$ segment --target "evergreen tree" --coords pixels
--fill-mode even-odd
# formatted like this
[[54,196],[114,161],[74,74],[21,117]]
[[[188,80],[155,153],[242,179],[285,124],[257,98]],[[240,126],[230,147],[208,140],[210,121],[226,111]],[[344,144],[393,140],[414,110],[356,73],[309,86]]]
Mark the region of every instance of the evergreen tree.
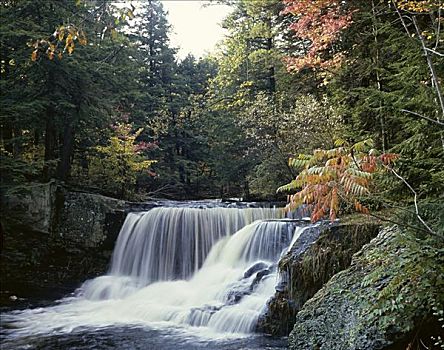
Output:
[[[117,93],[121,67],[127,63],[122,58],[124,51],[119,38],[114,35],[115,29],[110,27],[109,23],[115,23],[117,11],[106,1],[90,4],[66,1],[36,1],[2,2],[1,6],[2,12],[1,48],[2,62],[9,62],[2,65],[2,85],[0,98],[2,131],[2,157],[11,157],[25,161],[34,160],[39,162],[43,180],[54,176],[64,181],[69,178],[72,163],[81,144],[88,140],[98,140],[92,134],[92,130],[101,130],[109,124],[113,108],[118,105],[119,97]],[[88,45],[76,43],[70,31],[74,28],[79,33],[76,21],[82,23],[82,41],[88,41]]]
[[[371,137],[375,140],[377,148],[398,153],[402,156],[399,162],[400,168],[407,181],[423,195],[443,192],[443,167],[444,151],[442,145],[442,127],[406,111],[412,111],[420,115],[429,116],[433,121],[441,112],[434,90],[429,68],[418,41],[415,37],[407,36],[394,8],[381,1],[355,3],[359,8],[355,15],[354,23],[346,33],[342,44],[350,55],[330,87],[331,94],[342,107],[345,120],[350,127],[349,137],[357,141],[366,137]],[[436,55],[435,60],[438,75],[443,76],[444,61]],[[399,184],[398,191],[402,189],[404,184]]]

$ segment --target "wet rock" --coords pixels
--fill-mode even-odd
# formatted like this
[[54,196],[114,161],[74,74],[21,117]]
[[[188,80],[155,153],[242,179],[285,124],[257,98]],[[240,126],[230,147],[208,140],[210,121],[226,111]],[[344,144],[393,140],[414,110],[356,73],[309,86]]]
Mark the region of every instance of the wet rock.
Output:
[[276,292],[281,292],[285,291],[288,287],[288,283],[285,281],[280,281],[276,286],[275,288]]
[[[55,295],[56,299],[66,293],[66,285],[74,286],[88,278],[103,274],[107,269],[117,235],[126,215],[125,202],[98,195],[78,192],[72,192],[52,181],[46,184],[31,184],[29,190],[19,195],[2,197],[2,215],[1,219],[2,237],[2,245],[0,270],[1,274],[1,289],[6,289],[30,299],[34,296]],[[13,301],[0,294],[0,304],[9,305]]]
[[112,250],[112,244],[115,240],[126,216],[125,209],[126,205],[125,201],[115,199],[95,194],[76,192],[67,192],[64,196],[61,208],[59,210],[59,223],[57,227],[57,234],[65,240],[80,247],[91,248],[95,248],[100,247],[105,241]]
[[308,301],[303,306],[296,316],[294,327],[289,338],[290,350],[332,349],[351,350],[359,349],[364,350],[420,348],[435,349],[431,335],[438,335],[442,330],[438,317],[433,316],[433,310],[444,303],[444,279],[444,255],[439,253],[440,242],[435,249],[432,242],[425,248],[424,243],[395,227],[383,229],[380,234],[353,256],[350,267],[334,276]]
[[247,270],[244,274],[243,278],[249,278],[255,273],[261,270],[267,269],[269,265],[263,262],[257,262]]
[[250,289],[253,290],[260,282],[264,277],[264,276],[268,276],[272,271],[269,269],[265,269],[260,271],[256,274],[256,276],[253,281]]
[[368,224],[335,224],[331,225],[327,223],[318,227],[309,228],[300,236],[291,249],[281,260],[279,264],[280,280],[277,286],[275,295],[268,301],[266,312],[260,317],[257,327],[257,331],[275,335],[288,335],[293,327],[297,313],[302,307],[333,275],[349,266],[353,254],[377,235],[380,226],[374,223]]
[[237,304],[243,297],[251,293],[249,288],[239,288],[237,289],[231,289],[227,294],[225,300],[226,300],[226,304],[229,305]]
[[31,184],[21,192],[2,196],[1,201],[2,212],[1,221],[5,230],[9,230],[13,227],[18,227],[23,228],[37,232],[48,234],[53,231],[55,223],[55,213],[54,209],[56,205],[58,187],[56,181],[52,181],[47,183],[37,183]]

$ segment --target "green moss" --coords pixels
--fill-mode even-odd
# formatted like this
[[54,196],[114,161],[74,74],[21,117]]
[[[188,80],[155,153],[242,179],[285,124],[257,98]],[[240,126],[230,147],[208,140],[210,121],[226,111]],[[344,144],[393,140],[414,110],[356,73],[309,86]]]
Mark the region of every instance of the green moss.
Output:
[[[312,297],[333,275],[349,266],[353,255],[366,243],[376,236],[379,230],[379,224],[373,220],[365,223],[347,222],[326,228],[315,242],[301,255],[295,255],[291,252],[281,259],[279,267],[282,274],[288,276],[289,283],[287,288],[277,293],[268,304],[268,310],[263,318],[259,321],[258,330],[277,335],[288,335],[294,324],[296,315],[306,301]],[[344,288],[338,288],[337,293],[345,293]]]
[[307,302],[297,316],[295,326],[290,337],[290,348],[300,350],[317,348],[322,349],[355,349],[368,350],[381,349],[398,344],[408,344],[421,341],[432,349],[432,340],[429,336],[419,339],[417,330],[420,325],[436,324],[437,320],[432,309],[442,309],[444,302],[444,250],[441,242],[430,237],[425,240],[419,240],[414,233],[400,229],[396,226],[385,230],[354,256],[351,266],[333,277],[312,299]]
[[352,224],[347,223],[332,227],[327,229],[313,245],[303,254],[302,259],[295,262],[290,260],[285,261],[280,265],[281,269],[289,273],[291,284],[290,293],[291,297],[301,305],[327,282],[332,276],[350,265],[352,256],[366,243],[372,238],[376,236],[380,226],[376,224]]

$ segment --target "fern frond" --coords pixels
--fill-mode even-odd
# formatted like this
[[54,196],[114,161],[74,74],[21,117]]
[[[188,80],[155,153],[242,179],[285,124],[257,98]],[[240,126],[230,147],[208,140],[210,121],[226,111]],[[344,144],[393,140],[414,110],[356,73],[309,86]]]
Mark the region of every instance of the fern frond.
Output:
[[341,138],[338,138],[334,143],[335,147],[338,147],[347,145],[347,141]]
[[288,164],[290,167],[299,168],[305,168],[311,165],[312,163],[312,156],[303,155],[299,155],[298,158],[289,158],[289,160]]
[[364,152],[368,149],[371,148],[369,149],[373,148],[373,140],[371,139],[368,139],[361,141],[354,144],[352,147],[356,152]]
[[359,170],[355,168],[351,168],[351,167],[347,169],[346,168],[345,174],[353,175],[354,176],[363,178],[368,179],[372,178],[373,175],[369,172]]

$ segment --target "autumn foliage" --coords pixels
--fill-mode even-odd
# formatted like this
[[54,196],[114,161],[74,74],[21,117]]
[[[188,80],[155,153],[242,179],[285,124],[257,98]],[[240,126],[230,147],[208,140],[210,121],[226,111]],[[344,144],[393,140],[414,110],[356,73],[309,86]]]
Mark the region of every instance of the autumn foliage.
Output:
[[136,184],[137,176],[145,172],[150,176],[156,175],[151,169],[152,164],[157,161],[147,159],[147,153],[157,147],[156,143],[140,142],[136,141],[142,132],[142,128],[132,132],[132,125],[127,123],[118,123],[113,126],[114,132],[106,146],[97,146],[95,149],[96,153],[90,156],[89,162],[90,164],[88,177],[94,184],[98,184],[110,193],[116,193],[122,198],[131,198],[132,192]]
[[314,223],[328,215],[331,221],[335,220],[339,211],[341,201],[348,203],[353,203],[356,211],[367,214],[369,209],[360,203],[359,198],[370,193],[372,182],[373,174],[391,164],[399,157],[395,154],[385,153],[378,156],[376,150],[372,148],[373,144],[372,140],[368,139],[354,144],[350,146],[343,140],[336,141],[335,148],[328,150],[318,149],[314,151],[312,155],[302,155],[289,159],[289,165],[297,169],[302,169],[299,174],[292,182],[279,188],[278,192],[300,190],[288,197],[287,210],[292,210],[303,204],[307,204],[311,212],[311,219]]
[[295,21],[290,25],[290,29],[294,31],[296,37],[302,41],[308,43],[308,49],[301,55],[285,57],[288,71],[298,71],[304,68],[316,68],[314,67],[326,68],[338,65],[342,58],[341,52],[334,52],[331,45],[338,40],[341,32],[351,24],[353,11],[346,8],[342,2],[327,0],[284,0],[285,8],[282,14],[290,14],[294,15]]
[[394,3],[399,9],[415,13],[423,13],[438,10],[441,5],[442,7],[442,5],[441,1],[437,0],[394,0]]
[[[36,61],[41,57],[46,57],[50,60],[54,60],[56,56],[60,61],[65,54],[72,55],[77,45],[85,46],[88,42],[87,35],[83,27],[86,20],[84,17],[79,24],[70,23],[68,18],[68,23],[63,25],[58,26],[55,30],[49,37],[28,42],[28,46],[32,48],[31,60]],[[113,38],[117,38],[117,25],[124,24],[127,19],[133,19],[135,7],[131,4],[131,8],[127,7],[123,7],[115,10],[114,17],[109,22],[101,31],[100,39],[103,39],[105,33],[109,32]],[[105,8],[106,2],[105,2],[89,13],[90,19],[96,16],[100,18]],[[83,0],[76,0],[76,8],[83,6]]]
[[49,39],[42,39],[29,43],[29,46],[33,48],[31,56],[32,61],[36,61],[40,55],[45,54],[52,61],[56,56],[60,61],[65,53],[72,54],[74,50],[76,42],[83,46],[87,44],[87,39],[83,30],[73,25],[59,26]]

